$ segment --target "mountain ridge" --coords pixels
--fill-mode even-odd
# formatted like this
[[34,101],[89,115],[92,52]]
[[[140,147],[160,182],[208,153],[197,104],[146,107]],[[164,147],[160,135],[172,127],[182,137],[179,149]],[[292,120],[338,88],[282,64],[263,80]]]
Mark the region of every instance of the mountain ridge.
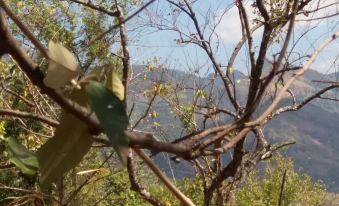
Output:
[[[329,102],[326,100],[317,100],[306,105],[299,111],[285,113],[271,120],[265,128],[264,133],[271,144],[284,142],[288,140],[294,140],[298,143],[289,147],[285,153],[293,158],[295,162],[296,169],[307,173],[315,180],[320,178],[327,186],[329,191],[334,192],[339,192],[339,165],[339,107],[338,102]],[[211,80],[213,76],[201,77],[195,74],[174,70],[165,70],[169,73],[165,75],[159,75],[158,70],[144,72],[147,76],[146,80],[142,79],[139,74],[143,87],[132,85],[132,89],[137,97],[129,97],[130,101],[144,99],[142,93],[146,87],[151,85],[153,81],[161,80],[164,83],[174,84],[177,82],[184,85],[191,86],[196,82],[201,82],[201,85]],[[149,117],[143,129],[151,131],[159,129],[168,131],[163,131],[164,137],[172,137],[166,140],[171,141],[181,136],[183,132],[178,124],[178,120],[172,116],[171,111],[164,101],[156,100],[153,109],[158,111],[159,115],[155,120]],[[309,70],[296,83],[291,89],[296,91],[296,103],[325,86],[321,84],[315,84],[312,82],[313,78],[319,78],[320,73],[314,70]],[[194,174],[194,169],[184,163],[176,164],[172,162],[168,163],[170,157],[159,154],[155,159],[162,169],[172,176],[177,177],[190,176]],[[247,94],[247,89],[248,83],[246,75],[238,71],[234,71],[235,76],[239,78],[238,88],[243,91],[238,92],[240,101],[244,101]],[[139,66],[134,71],[136,75],[146,70],[144,66]],[[223,91],[223,82],[217,80],[215,84],[216,88]],[[228,106],[227,98],[223,98],[219,104]],[[285,99],[280,105],[289,105],[293,101]],[[137,104],[137,110],[143,111],[143,107]],[[330,95],[336,94],[337,90],[327,93]],[[155,121],[161,126],[151,126]],[[187,99],[194,94],[188,92]],[[269,103],[268,99],[262,107]],[[326,80],[331,80],[331,78],[326,77]],[[227,118],[220,121],[226,122]],[[167,125],[174,125],[172,128]]]

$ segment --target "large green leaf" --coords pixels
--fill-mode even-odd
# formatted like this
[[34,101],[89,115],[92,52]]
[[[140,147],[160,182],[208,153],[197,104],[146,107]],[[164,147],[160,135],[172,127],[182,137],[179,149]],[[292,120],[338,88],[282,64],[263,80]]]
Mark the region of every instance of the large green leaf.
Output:
[[10,161],[16,165],[24,174],[32,175],[36,174],[37,170],[39,169],[39,165],[36,157],[34,153],[19,143],[16,139],[12,137],[8,137],[9,138],[6,138],[7,142],[6,145],[6,149],[10,156]]
[[[37,155],[40,167],[41,173],[41,179],[40,177],[41,187],[44,189],[48,188],[49,185],[59,177],[60,177],[66,172],[73,168],[80,162],[83,157],[88,151],[92,145],[93,139],[90,133],[86,124],[71,114],[63,112],[60,121],[60,125],[56,129],[54,137],[50,139],[38,150]],[[85,106],[87,103],[87,99],[84,90],[74,90],[70,96],[70,98],[81,105]]]
[[71,114],[64,113],[61,118],[59,127],[56,129],[54,137],[49,139],[38,151],[37,154],[41,172],[41,178],[40,180],[42,189],[45,189],[54,181],[59,177],[60,177],[66,172],[75,167],[81,160],[91,147],[93,139],[89,133],[86,125]]
[[128,140],[124,132],[127,128],[129,123],[124,106],[123,102],[110,90],[101,84],[97,82],[91,81],[86,87],[86,92],[88,96],[91,107],[94,111],[97,116],[104,131],[107,135],[110,140],[112,145],[117,152],[123,163],[126,158],[128,145]]

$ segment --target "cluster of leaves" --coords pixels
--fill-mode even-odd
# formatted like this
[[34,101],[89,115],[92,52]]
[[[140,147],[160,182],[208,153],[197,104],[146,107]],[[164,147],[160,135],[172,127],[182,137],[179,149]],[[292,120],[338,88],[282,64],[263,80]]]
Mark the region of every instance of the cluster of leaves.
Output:
[[[106,72],[103,79],[99,74],[101,69],[91,66],[94,62],[103,65],[114,65],[120,68],[121,61],[109,54],[110,48],[115,39],[115,33],[108,35],[104,38],[89,45],[88,49],[84,50],[90,40],[103,32],[110,20],[108,16],[87,7],[69,2],[56,0],[42,1],[35,1],[5,0],[12,10],[44,46],[49,44],[48,61],[42,58],[33,48],[30,42],[13,22],[9,22],[10,30],[22,43],[29,54],[39,65],[42,71],[47,71],[44,81],[46,85],[62,92],[70,99],[79,104],[93,110],[100,122],[104,122],[103,127],[113,142],[121,142],[113,145],[120,152],[128,143],[122,132],[127,126],[128,122],[123,103],[124,94],[116,91],[124,91],[120,80],[120,76],[110,71],[115,69],[109,68],[104,68]],[[56,130],[38,121],[15,118],[2,120],[0,135],[4,137],[0,143],[0,156],[1,164],[15,164],[21,171],[10,169],[1,172],[1,183],[18,188],[23,188],[35,190],[38,188],[36,184],[37,170],[40,174],[40,186],[47,188],[54,181],[79,163],[83,156],[91,147],[93,140],[86,125],[73,115],[61,110],[55,103],[51,101],[29,82],[27,78],[20,70],[11,57],[1,59],[0,64],[2,86],[26,99],[30,104],[26,104],[19,98],[10,95],[2,89],[1,96],[1,107],[40,115],[52,119],[59,119],[60,123]],[[82,78],[80,83],[72,79],[85,71],[96,70]],[[107,8],[116,4],[112,1],[102,0],[101,5]],[[116,116],[107,121],[107,113]],[[0,197],[17,196],[15,192]],[[105,112],[105,117],[99,118],[101,112]],[[129,5],[131,1],[123,1],[124,5]],[[94,100],[94,98],[101,98],[102,101]],[[139,2],[133,1],[132,6]],[[107,97],[100,96],[108,93]],[[111,133],[112,128],[117,132]]]
[[[51,132],[51,128],[40,122],[32,120],[24,120],[20,118],[9,118],[3,116],[0,122],[0,164],[5,166],[8,165],[8,169],[1,170],[0,175],[0,180],[1,184],[15,188],[33,189],[37,188],[36,182],[37,178],[33,175],[38,168],[37,160],[33,153],[42,143]],[[44,114],[44,117],[53,118],[56,111],[46,112],[49,108],[50,102],[45,99],[38,89],[32,87],[26,76],[21,73],[17,65],[12,58],[8,57],[0,60],[0,69],[1,73],[0,78],[1,83],[0,102],[1,109],[8,110],[13,110],[24,111],[31,113]],[[20,191],[1,189],[0,196],[0,200],[10,197],[15,197],[21,195]],[[13,164],[22,168],[22,171],[13,168]],[[36,100],[40,97],[40,101]],[[2,202],[0,204],[6,204]]]
[[[14,12],[16,12],[20,19],[30,28],[37,32],[39,40],[44,44],[48,44],[49,40],[53,39],[55,41],[61,42],[64,44],[75,46],[72,42],[74,41],[75,35],[74,31],[77,25],[76,16],[74,11],[66,2],[62,1],[33,1],[11,0],[6,2],[13,6],[12,7]],[[11,29],[16,36],[23,38],[21,31],[15,26],[13,24]]]
[[183,105],[179,106],[179,117],[185,129],[186,129],[188,133],[192,132],[196,130],[196,125],[195,116],[194,111],[195,113],[195,106],[191,104],[187,104],[189,105]]
[[[8,138],[7,148],[10,153],[11,161],[26,174],[30,175],[34,175],[39,167],[41,174],[40,181],[43,189],[47,189],[53,181],[60,177],[66,172],[75,167],[89,150],[93,142],[93,138],[86,124],[73,115],[66,111],[62,111],[60,124],[56,129],[53,138],[48,139],[46,143],[39,148],[36,155],[28,150],[12,138]],[[100,79],[97,75],[90,74],[84,77],[87,81],[82,81],[70,90],[67,97],[82,106],[92,109],[99,120],[105,132],[111,141],[113,146],[116,149],[122,161],[126,155],[122,154],[122,151],[127,148],[128,142],[124,132],[128,125],[128,120],[123,102],[124,98],[124,87],[114,71],[111,72],[106,82],[106,86],[98,82],[90,80]],[[56,89],[62,89],[72,81],[74,77],[79,74],[79,66],[74,56],[62,45],[51,42],[49,44],[49,64],[46,76],[44,80],[45,84],[50,87]]]

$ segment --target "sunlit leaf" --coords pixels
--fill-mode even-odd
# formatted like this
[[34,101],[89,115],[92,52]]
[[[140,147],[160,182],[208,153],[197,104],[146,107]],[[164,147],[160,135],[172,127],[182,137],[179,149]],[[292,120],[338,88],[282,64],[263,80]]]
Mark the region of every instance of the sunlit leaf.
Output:
[[97,116],[104,131],[110,139],[112,145],[118,153],[120,158],[122,162],[124,162],[127,154],[128,140],[124,132],[129,124],[123,102],[111,91],[107,88],[101,84],[97,82],[91,81],[86,87],[86,91],[88,96],[91,107],[94,111]]
[[36,173],[39,168],[37,158],[33,152],[29,150],[18,142],[15,138],[11,137],[7,137],[9,138],[6,138],[7,142],[6,145],[6,149],[10,156],[10,161],[16,165],[24,174],[32,175],[36,174]]
[[107,87],[108,88],[113,91],[114,94],[122,101],[123,101],[125,95],[124,92],[124,87],[118,75],[115,71],[112,70],[109,75],[107,79],[106,85]]
[[[61,116],[60,123],[61,123],[56,129],[54,137],[49,139],[38,151],[37,154],[41,172],[41,176],[40,180],[42,189],[46,189],[54,181],[68,171],[76,166],[91,147],[93,139],[88,129],[87,125],[73,115],[63,112]],[[74,90],[70,95],[70,99],[83,106],[87,106],[87,98],[84,90]]]
[[150,71],[154,71],[154,67],[155,68],[153,64],[150,63],[146,65],[146,69]]
[[149,113],[149,117],[154,118],[156,118],[160,115],[155,111],[153,111]]
[[20,9],[24,7],[25,6],[24,3],[25,2],[19,1],[16,3],[17,8]]
[[50,41],[49,44],[48,52],[49,58],[49,63],[47,73],[44,82],[48,87],[55,88],[55,89],[60,88],[64,86],[71,81],[72,78],[76,77],[79,72],[80,71],[79,66],[75,57],[70,51],[60,44]]
[[153,122],[153,125],[157,127],[160,126],[162,126],[157,122]]
[[233,67],[230,67],[229,69],[229,73],[232,74],[233,74],[234,70]]
[[199,88],[196,92],[196,95],[199,97],[205,98],[206,94],[204,90],[200,89]]

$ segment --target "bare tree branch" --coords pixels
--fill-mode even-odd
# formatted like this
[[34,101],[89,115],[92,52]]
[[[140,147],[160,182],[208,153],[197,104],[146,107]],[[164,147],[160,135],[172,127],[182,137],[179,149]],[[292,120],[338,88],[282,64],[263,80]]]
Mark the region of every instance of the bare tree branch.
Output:
[[296,105],[293,105],[284,107],[277,109],[274,113],[270,114],[267,118],[263,123],[264,124],[271,119],[282,113],[292,111],[297,111],[306,105],[313,100],[317,98],[321,98],[321,95],[328,91],[332,89],[337,88],[339,87],[339,85],[331,85],[331,86],[324,88],[321,90],[310,96],[306,98],[300,103]]
[[264,19],[267,24],[270,19],[269,15],[266,8],[265,7],[262,0],[256,0],[256,5],[257,5],[260,12]]
[[111,11],[102,6],[98,5],[98,6],[91,3],[91,0],[67,0],[69,1],[83,5],[92,9],[96,10],[100,12],[102,12],[110,16],[117,17],[118,17],[119,13],[119,11]]
[[287,169],[286,171],[286,168],[283,174],[282,181],[282,182],[279,195],[278,206],[281,206],[282,204],[283,196],[283,192],[286,180]]
[[287,89],[293,84],[293,82],[307,70],[308,70],[311,65],[315,60],[319,53],[328,45],[338,37],[339,33],[338,31],[337,33],[333,34],[331,38],[329,38],[322,43],[316,50],[312,55],[306,64],[303,65],[302,69],[297,72],[285,85],[280,91],[271,104],[265,111],[264,113],[260,115],[257,119],[251,122],[245,123],[246,127],[247,127],[260,124],[263,120],[264,121],[267,117],[273,110],[282,98]]
[[44,116],[41,116],[36,114],[25,112],[20,111],[16,110],[6,109],[0,109],[0,116],[6,116],[22,118],[33,119],[47,124],[51,126],[55,127],[59,125],[59,122],[55,120],[48,118]]

